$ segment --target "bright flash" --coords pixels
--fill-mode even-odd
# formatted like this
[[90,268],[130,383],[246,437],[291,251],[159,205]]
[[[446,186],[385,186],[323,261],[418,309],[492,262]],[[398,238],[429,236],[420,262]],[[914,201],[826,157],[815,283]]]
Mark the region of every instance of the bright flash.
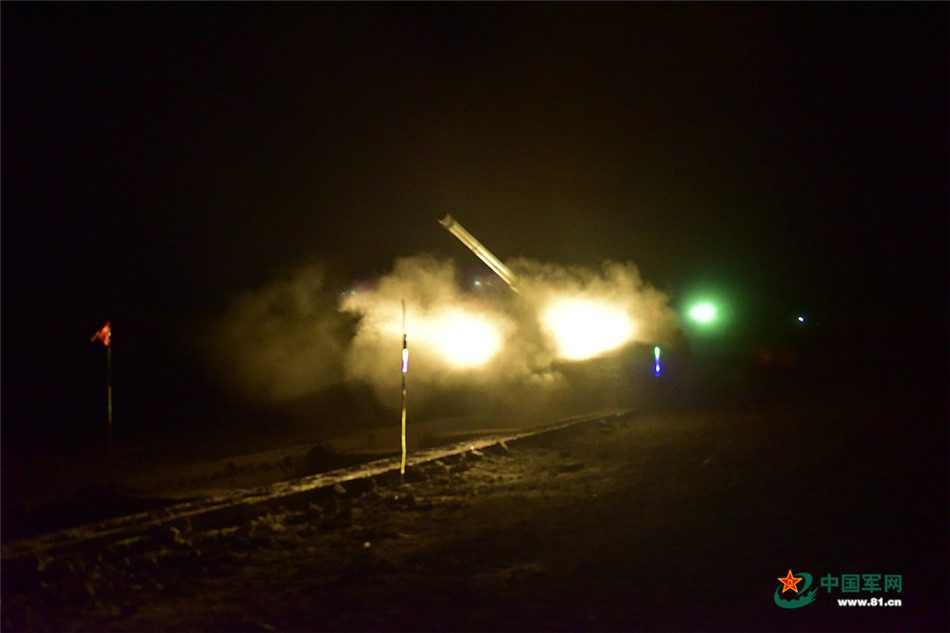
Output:
[[694,307],[689,313],[691,317],[697,321],[704,323],[710,322],[715,318],[716,310],[714,306],[708,303],[704,303]]
[[567,299],[552,303],[542,315],[542,323],[555,337],[559,355],[563,358],[573,360],[586,359],[619,347],[630,340],[634,330],[633,322],[624,309],[597,301],[581,299]]
[[433,318],[431,322],[426,324],[425,337],[445,360],[454,366],[461,368],[470,368],[484,365],[501,347],[501,336],[496,328],[486,321],[462,312],[451,312],[442,316]]

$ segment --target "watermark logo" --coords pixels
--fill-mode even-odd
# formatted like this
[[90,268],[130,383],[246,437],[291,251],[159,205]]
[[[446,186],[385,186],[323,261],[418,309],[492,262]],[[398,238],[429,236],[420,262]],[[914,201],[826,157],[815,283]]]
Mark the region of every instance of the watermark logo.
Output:
[[[872,573],[868,574],[847,573],[838,575],[826,574],[822,576],[817,584],[828,593],[837,592],[843,594],[860,594],[856,596],[844,596],[835,600],[840,607],[866,606],[902,606],[902,599],[895,597],[873,595],[878,594],[900,594],[903,590],[903,576],[899,574],[890,574]],[[789,609],[800,608],[815,601],[819,586],[813,587],[814,581],[813,575],[807,572],[794,573],[790,568],[785,577],[778,577],[779,585],[775,590],[773,597],[775,604],[782,608]]]
[[816,597],[817,587],[812,589],[813,577],[809,572],[799,572],[797,576],[789,569],[787,576],[777,578],[780,584],[774,592],[774,601],[780,607],[788,609],[800,608],[813,602]]

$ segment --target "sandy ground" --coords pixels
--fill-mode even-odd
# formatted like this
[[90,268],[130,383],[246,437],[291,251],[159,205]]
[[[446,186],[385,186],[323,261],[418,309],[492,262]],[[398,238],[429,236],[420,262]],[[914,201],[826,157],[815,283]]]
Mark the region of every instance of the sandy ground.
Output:
[[[119,486],[128,495],[148,499],[188,499],[214,495],[227,490],[255,487],[319,472],[324,472],[401,453],[401,435],[398,425],[370,429],[317,442],[301,442],[270,449],[212,459],[198,459],[177,463],[162,463],[157,466],[138,468],[128,465],[119,478]],[[469,418],[457,417],[429,420],[414,424],[407,436],[407,451],[412,451],[488,435],[516,432],[514,428],[488,424]]]
[[[177,436],[117,445],[110,459],[103,446],[86,446],[41,452],[39,458],[5,456],[3,463],[3,541],[7,542],[180,501],[211,496],[230,490],[257,487],[401,453],[400,429],[398,424],[360,430],[318,440],[307,431],[261,431],[233,436],[216,432],[184,437]],[[495,433],[512,431],[511,427],[488,420],[460,416],[412,422],[407,439],[409,452]]]
[[[240,524],[212,530],[156,530],[146,538],[70,557],[37,560],[35,572],[3,578],[2,630],[109,631],[528,630],[797,630],[948,630],[947,480],[945,447],[931,445],[947,422],[897,399],[887,402],[655,411],[614,418],[431,464],[357,490],[338,489],[303,507],[283,508]],[[836,599],[851,596],[821,588],[814,603],[795,610],[777,607],[773,595],[788,570],[815,575],[870,574],[901,575],[902,592],[867,592],[861,597],[900,598],[901,607],[838,607]]]

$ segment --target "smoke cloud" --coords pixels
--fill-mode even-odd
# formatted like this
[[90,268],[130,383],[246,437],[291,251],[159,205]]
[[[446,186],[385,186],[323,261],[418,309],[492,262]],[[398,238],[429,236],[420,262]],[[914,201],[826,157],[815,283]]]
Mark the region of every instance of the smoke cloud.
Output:
[[407,334],[409,354],[408,375],[413,408],[448,397],[472,399],[472,409],[522,411],[555,405],[571,396],[572,386],[563,371],[565,362],[610,354],[636,343],[659,343],[670,334],[673,314],[663,293],[644,283],[633,263],[605,262],[598,268],[562,266],[520,258],[509,263],[518,278],[518,294],[492,275],[490,283],[462,284],[455,264],[427,254],[397,259],[390,273],[342,293],[327,290],[319,267],[302,268],[289,278],[238,297],[216,324],[211,352],[224,377],[253,398],[276,401],[305,396],[339,383],[369,385],[381,405],[396,410],[400,405],[403,331]]
[[215,320],[205,341],[208,357],[228,386],[252,399],[268,401],[284,401],[311,394],[341,381],[343,376],[343,358],[348,336],[348,325],[337,309],[335,296],[326,290],[323,271],[317,266],[308,266],[294,272],[289,280],[275,281],[254,292],[247,292],[236,298],[223,316]]
[[675,314],[668,304],[668,296],[643,281],[637,267],[631,262],[604,261],[599,268],[559,265],[520,258],[513,261],[510,266],[521,280],[522,293],[535,315],[543,315],[552,304],[560,301],[571,300],[587,302],[615,309],[629,317],[632,325],[632,331],[624,343],[660,343],[672,337]]

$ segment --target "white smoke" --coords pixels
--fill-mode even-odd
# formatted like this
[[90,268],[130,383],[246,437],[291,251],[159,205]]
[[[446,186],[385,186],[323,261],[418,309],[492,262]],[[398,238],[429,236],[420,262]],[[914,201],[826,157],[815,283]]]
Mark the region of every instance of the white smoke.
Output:
[[530,305],[533,315],[541,315],[553,301],[568,299],[583,300],[597,303],[623,311],[635,325],[626,343],[640,342],[653,344],[670,338],[675,317],[673,310],[669,307],[667,295],[643,281],[636,265],[630,262],[622,263],[609,260],[603,262],[599,268],[576,266],[565,266],[520,258],[512,262],[511,267],[519,276],[523,296]]
[[[672,314],[665,295],[643,282],[635,265],[607,261],[599,268],[567,267],[520,258],[509,265],[519,277],[519,295],[497,282],[491,287],[463,288],[455,264],[427,254],[397,259],[390,273],[341,295],[327,290],[319,267],[301,268],[290,279],[276,282],[237,298],[215,327],[210,351],[222,374],[254,398],[275,401],[309,395],[344,380],[370,385],[380,403],[391,408],[399,408],[403,327],[408,338],[410,381],[414,406],[450,392],[479,390],[479,405],[528,410],[570,395],[570,386],[557,368],[559,353],[556,337],[542,322],[542,313],[553,302],[566,299],[595,302],[630,320],[630,332],[613,347],[618,348],[637,342],[658,342],[669,334]],[[567,335],[579,335],[596,328],[596,320],[580,324]]]
[[403,303],[406,307],[405,325],[410,351],[410,370],[414,387],[448,387],[454,384],[492,382],[492,371],[505,371],[494,358],[482,363],[467,362],[480,351],[471,346],[495,347],[499,353],[513,334],[515,324],[502,305],[475,294],[462,292],[454,264],[425,255],[397,259],[391,273],[381,278],[374,288],[347,295],[341,303],[341,310],[357,315],[359,320],[355,336],[350,344],[346,359],[346,377],[372,384],[382,401],[392,404],[394,397],[395,374],[400,371],[403,324]]

